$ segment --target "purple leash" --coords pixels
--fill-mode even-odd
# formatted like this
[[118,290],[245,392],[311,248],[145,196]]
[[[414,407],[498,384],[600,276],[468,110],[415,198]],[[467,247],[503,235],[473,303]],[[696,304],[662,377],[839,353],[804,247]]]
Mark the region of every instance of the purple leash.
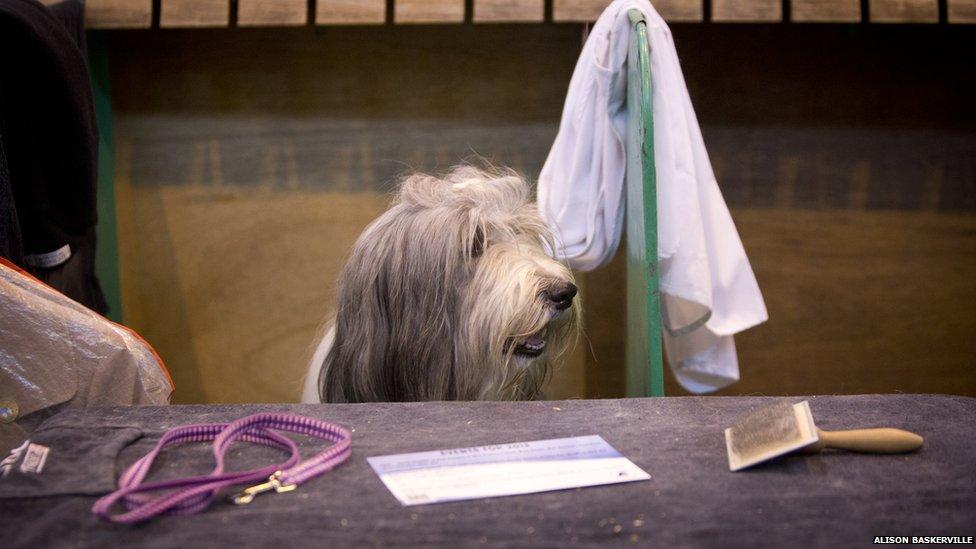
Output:
[[[205,424],[181,426],[167,431],[150,452],[135,462],[120,476],[117,490],[99,499],[92,508],[94,515],[112,522],[130,524],[147,520],[163,513],[181,515],[193,514],[206,508],[224,487],[264,481],[233,496],[234,504],[248,504],[257,494],[273,490],[280,493],[293,490],[304,482],[334,468],[346,460],[351,455],[351,435],[345,428],[326,422],[296,415],[263,413],[248,416],[227,424]],[[159,452],[168,446],[212,440],[215,466],[210,474],[142,484]],[[239,440],[278,448],[290,454],[288,459],[280,463],[246,471],[224,473],[224,456],[230,445]],[[296,444],[289,438],[279,434],[275,430],[293,432],[320,438],[335,443],[312,458],[302,461]],[[112,515],[111,507],[120,501],[128,511]],[[153,498],[146,493],[167,490],[164,495]]]

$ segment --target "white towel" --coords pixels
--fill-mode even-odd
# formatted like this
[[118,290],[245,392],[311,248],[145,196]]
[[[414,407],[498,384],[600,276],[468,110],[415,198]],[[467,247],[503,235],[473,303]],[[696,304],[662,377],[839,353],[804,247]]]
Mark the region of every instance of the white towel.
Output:
[[617,250],[624,221],[627,116],[626,105],[627,56],[631,26],[627,12],[634,7],[644,13],[650,49],[658,216],[658,247],[664,347],[677,380],[689,391],[704,392],[724,387],[740,378],[732,335],[768,320],[765,304],[726,205],[717,184],[683,77],[669,28],[647,0],[616,0],[606,9],[594,25],[574,71],[564,107],[559,132],[538,180],[539,210],[557,235],[558,255],[576,269],[592,270],[608,262]]

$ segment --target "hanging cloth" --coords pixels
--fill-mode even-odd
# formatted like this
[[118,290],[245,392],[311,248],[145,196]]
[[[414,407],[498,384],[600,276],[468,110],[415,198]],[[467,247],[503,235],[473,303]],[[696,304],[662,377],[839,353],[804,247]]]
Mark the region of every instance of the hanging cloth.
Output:
[[691,392],[713,391],[739,379],[739,373],[733,335],[768,319],[765,304],[728,209],[717,184],[685,83],[669,28],[647,0],[616,0],[606,8],[591,30],[571,79],[557,137],[538,179],[538,209],[556,234],[558,256],[575,269],[591,270],[608,263],[617,250],[624,222],[627,119],[627,58],[631,28],[628,11],[635,8],[644,13],[650,51],[658,220],[658,244],[663,340],[667,358],[678,381]]

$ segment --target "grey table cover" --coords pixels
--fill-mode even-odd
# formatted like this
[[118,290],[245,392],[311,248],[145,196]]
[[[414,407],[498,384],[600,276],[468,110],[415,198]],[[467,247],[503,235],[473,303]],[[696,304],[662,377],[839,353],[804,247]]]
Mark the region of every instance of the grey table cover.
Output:
[[[253,405],[126,407],[66,411],[47,420],[30,438],[52,448],[43,473],[32,476],[15,472],[0,480],[0,546],[11,547],[152,545],[170,547],[295,546],[517,546],[562,547],[607,545],[728,546],[850,546],[871,544],[876,536],[973,536],[976,532],[976,398],[943,395],[791,396],[792,402],[809,398],[816,423],[824,429],[882,426],[906,428],[926,437],[922,451],[906,455],[862,455],[840,452],[786,457],[738,474],[728,471],[722,430],[741,414],[774,400],[766,397],[677,397],[646,399],[550,401],[513,403],[399,403],[339,405]],[[260,411],[284,411],[325,419],[353,429],[353,455],[347,463],[289,493],[260,495],[247,507],[218,502],[196,516],[164,517],[134,527],[98,521],[89,511],[97,495],[111,489],[117,472],[145,453],[166,429],[183,424],[227,421]],[[649,481],[517,496],[408,507],[401,506],[367,465],[366,456],[596,434],[652,475]],[[210,446],[201,444],[165,453],[150,479],[210,471]],[[281,455],[274,450],[241,443],[231,449],[231,468],[258,466]],[[322,446],[317,439],[302,439],[303,453],[309,455]]]

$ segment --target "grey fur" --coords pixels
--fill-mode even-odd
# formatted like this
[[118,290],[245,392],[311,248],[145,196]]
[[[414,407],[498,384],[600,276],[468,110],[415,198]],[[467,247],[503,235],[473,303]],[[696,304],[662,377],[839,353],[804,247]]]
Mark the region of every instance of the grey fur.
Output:
[[[545,249],[553,249],[551,235],[530,199],[530,187],[515,172],[459,166],[441,178],[418,173],[403,180],[393,204],[360,235],[338,282],[338,306],[334,323],[335,340],[324,361],[319,378],[320,399],[325,402],[535,399],[550,369],[550,360],[559,354],[578,327],[577,304],[560,315],[544,295],[547,288],[573,282],[571,271],[548,256]],[[547,338],[545,355],[533,358],[514,353],[516,346],[535,333]]]

